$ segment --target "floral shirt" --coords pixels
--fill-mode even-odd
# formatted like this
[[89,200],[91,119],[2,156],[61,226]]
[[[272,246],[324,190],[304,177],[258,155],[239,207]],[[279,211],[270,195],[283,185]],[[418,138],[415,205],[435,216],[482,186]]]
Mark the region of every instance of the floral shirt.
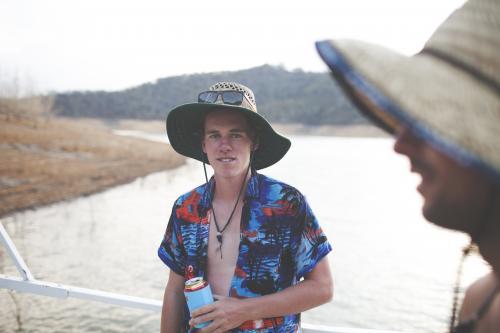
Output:
[[[249,181],[244,199],[240,231],[240,250],[230,288],[229,296],[239,298],[256,297],[274,293],[296,284],[332,249],[304,197],[298,190],[290,186],[260,174],[254,174]],[[210,204],[213,193],[215,182],[213,177],[209,182],[179,197],[175,202],[165,235],[158,251],[159,257],[169,268],[187,280],[199,276],[206,276]],[[261,333],[282,332],[300,332],[300,313],[285,316],[245,322],[239,327],[230,332],[257,332]],[[186,312],[183,322],[188,332],[189,313]]]

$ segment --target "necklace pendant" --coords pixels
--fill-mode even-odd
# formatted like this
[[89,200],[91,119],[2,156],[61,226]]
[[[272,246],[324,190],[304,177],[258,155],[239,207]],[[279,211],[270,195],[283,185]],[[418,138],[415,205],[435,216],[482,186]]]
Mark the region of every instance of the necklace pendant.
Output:
[[216,236],[219,243],[222,245],[222,234],[221,233],[217,233],[217,236]]

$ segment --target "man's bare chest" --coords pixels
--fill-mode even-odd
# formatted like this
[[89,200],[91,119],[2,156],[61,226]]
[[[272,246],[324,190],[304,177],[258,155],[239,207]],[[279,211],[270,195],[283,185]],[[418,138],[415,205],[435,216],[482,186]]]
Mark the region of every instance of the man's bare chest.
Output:
[[[224,231],[220,234],[221,226],[217,227],[211,213],[209,215],[209,228],[207,262],[207,277],[212,289],[212,293],[219,295],[227,295],[229,291],[234,274],[239,254],[240,240],[240,231],[241,209],[234,213],[233,219]],[[218,235],[222,237],[217,238]]]

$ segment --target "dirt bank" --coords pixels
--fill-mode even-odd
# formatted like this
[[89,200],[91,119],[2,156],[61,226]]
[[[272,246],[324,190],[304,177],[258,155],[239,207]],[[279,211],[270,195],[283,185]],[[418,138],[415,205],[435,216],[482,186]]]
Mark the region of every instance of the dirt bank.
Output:
[[176,167],[184,163],[184,158],[173,151],[169,145],[145,140],[114,135],[110,129],[97,122],[30,116],[0,112],[0,217],[11,213],[97,192],[116,185],[125,183],[154,172]]

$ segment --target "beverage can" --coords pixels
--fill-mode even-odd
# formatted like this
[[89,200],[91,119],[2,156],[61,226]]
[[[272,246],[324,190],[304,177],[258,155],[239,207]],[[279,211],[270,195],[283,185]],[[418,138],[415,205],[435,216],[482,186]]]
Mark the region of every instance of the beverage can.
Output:
[[[203,277],[195,277],[185,282],[184,293],[188,307],[190,313],[203,306],[213,303],[213,298],[211,290],[208,282],[203,279]],[[208,326],[212,321],[209,321],[195,325],[196,328],[202,328]]]

